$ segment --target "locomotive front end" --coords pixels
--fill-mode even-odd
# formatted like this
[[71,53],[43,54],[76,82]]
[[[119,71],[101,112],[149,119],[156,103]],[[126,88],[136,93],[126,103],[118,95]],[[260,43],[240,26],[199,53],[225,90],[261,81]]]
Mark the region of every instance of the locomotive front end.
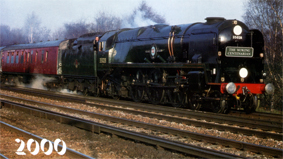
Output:
[[220,89],[221,93],[225,95],[229,104],[236,109],[243,108],[249,113],[254,111],[259,105],[260,101],[259,95],[265,93],[272,94],[274,91],[274,86],[271,84],[264,84],[264,79],[266,75],[264,71],[264,42],[263,37],[260,31],[256,30],[250,30],[246,25],[239,21],[235,20],[228,20],[219,27],[219,41],[218,62],[221,66],[221,71],[219,79],[221,83]]

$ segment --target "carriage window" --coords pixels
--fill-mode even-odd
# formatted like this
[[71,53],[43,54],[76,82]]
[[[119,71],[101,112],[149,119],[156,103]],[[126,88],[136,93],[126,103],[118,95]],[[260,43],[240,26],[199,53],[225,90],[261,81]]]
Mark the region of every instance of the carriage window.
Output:
[[44,50],[42,50],[41,61],[42,64],[44,61]]
[[21,63],[25,62],[24,61],[24,52],[22,52],[21,55]]
[[19,52],[17,52],[16,57],[16,62],[18,65],[19,61]]
[[7,64],[8,64],[10,60],[10,56],[8,55],[11,53],[8,53],[7,56]]
[[32,63],[33,53],[33,49],[31,52],[30,59],[30,63]]
[[47,62],[48,52],[48,50],[46,53],[45,62]]
[[1,60],[0,65],[1,67],[1,63],[5,62],[4,61],[4,53],[1,53],[2,57],[1,55]]
[[11,64],[15,63],[14,62],[14,52],[12,52],[11,57]]
[[27,52],[25,52],[24,57],[24,63],[26,63],[27,59],[27,55],[28,57]]
[[30,52],[28,52],[27,57],[27,62],[30,62]]
[[24,63],[27,63],[28,61],[28,53],[26,51],[25,54]]
[[35,63],[37,63],[37,58],[38,52],[36,52],[35,59]]

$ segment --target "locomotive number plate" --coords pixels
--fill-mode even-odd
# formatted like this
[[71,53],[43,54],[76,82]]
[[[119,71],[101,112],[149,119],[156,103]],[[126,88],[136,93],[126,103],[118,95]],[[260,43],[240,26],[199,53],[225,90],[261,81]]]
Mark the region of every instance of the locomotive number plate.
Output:
[[228,46],[227,48],[226,46],[225,55],[227,57],[253,57],[253,55],[254,49],[251,47],[232,47]]
[[106,63],[106,58],[100,58],[100,61],[98,62],[102,63]]

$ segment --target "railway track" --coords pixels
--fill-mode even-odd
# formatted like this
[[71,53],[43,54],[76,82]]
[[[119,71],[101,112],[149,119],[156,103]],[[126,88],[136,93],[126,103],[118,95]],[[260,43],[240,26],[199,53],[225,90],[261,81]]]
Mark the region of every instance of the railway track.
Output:
[[[62,158],[92,158],[88,156],[73,150],[69,148],[66,148],[66,152],[61,156],[55,152],[54,151],[48,155],[41,153],[40,150],[38,154],[30,154],[30,152],[27,152],[23,150],[25,149],[20,150],[20,143],[18,147],[14,146],[17,145],[15,141],[16,138],[20,138],[23,142],[27,141],[30,139],[37,141],[38,143],[42,143],[41,142],[44,138],[38,136],[9,124],[2,121],[0,121],[0,126],[2,134],[1,133],[2,143],[0,144],[6,145],[0,148],[8,148],[6,149],[1,149],[1,153],[0,157],[5,158],[12,158],[21,156],[24,157],[40,157],[38,158],[46,157],[51,158],[49,157]],[[62,145],[58,145],[57,150],[61,150],[62,153]],[[45,144],[44,145],[44,149],[48,149],[47,145],[49,146],[49,144]],[[54,142],[50,141],[51,144],[54,145]],[[13,150],[17,151],[18,152],[13,152]],[[32,153],[36,152],[34,150]],[[24,141],[21,139],[25,139]],[[12,137],[12,140],[8,140],[11,139]]]
[[[130,102],[131,101],[120,101],[102,98],[85,97],[69,95],[66,95],[66,100],[75,101],[81,103],[87,103],[88,105],[103,109],[121,111],[137,115],[140,115],[152,118],[161,119],[174,122],[183,123],[189,125],[211,129],[211,128],[228,131],[236,133],[240,133],[251,136],[256,136],[262,138],[269,138],[281,141],[283,137],[282,134],[282,116],[276,115],[273,116],[273,119],[269,118],[269,120],[251,118],[246,116],[239,118],[239,113],[235,115],[217,114],[208,112],[194,111],[182,109],[178,109],[170,107]],[[29,90],[23,90],[28,93],[44,96],[49,96],[50,92],[39,90],[34,91],[30,92]],[[58,98],[64,99],[65,94],[59,94],[55,96]],[[51,93],[51,97],[55,95]],[[270,114],[266,114],[270,116]]]
[[32,89],[23,87],[7,86],[0,85],[0,89],[5,90],[7,90],[22,93],[26,94],[33,95],[41,97],[48,97],[54,99],[67,101],[72,102],[85,102],[85,99],[81,98],[75,98],[75,96],[74,95],[70,95],[58,92],[42,90],[43,89]]
[[[190,110],[159,106],[153,105],[136,103],[130,102],[118,101],[109,99],[93,98],[87,99],[87,103],[93,106],[98,107],[105,109],[112,109],[131,112],[132,113],[141,113],[141,110],[145,112],[144,114],[150,114],[146,112],[149,112],[163,114],[161,117],[165,118],[164,115],[168,115],[171,121],[179,120],[175,117],[181,118],[182,122],[186,122],[186,119],[195,119],[200,121],[204,120],[210,122],[221,124],[235,125],[239,127],[248,127],[252,129],[261,129],[265,131],[274,131],[282,134],[282,116],[276,116],[275,120],[269,120],[257,119],[256,122],[254,118],[240,118],[237,116],[221,114],[217,114],[208,112],[194,111]],[[202,126],[203,123],[199,124],[192,121],[191,123],[194,125]],[[268,137],[272,138],[273,137],[266,134],[263,136],[261,134],[260,137]],[[109,104],[113,106],[104,106],[104,105]],[[125,108],[130,108],[130,110],[124,109]],[[157,118],[159,116],[152,116]],[[119,105],[116,107],[113,105]],[[281,137],[277,139],[282,139]],[[238,132],[241,130],[237,130]]]
[[[189,154],[200,157],[211,158],[233,158],[240,157],[235,155],[227,153],[199,147],[183,143],[164,139],[159,137],[148,135],[142,133],[130,131],[112,126],[107,125],[94,122],[80,118],[64,114],[43,109],[22,104],[14,103],[5,101],[1,101],[4,107],[11,107],[15,109],[19,109],[23,111],[27,112],[39,117],[44,117],[44,118],[56,120],[62,123],[68,124],[94,132],[99,133],[103,132],[139,141],[173,150]],[[79,110],[73,110],[71,111],[81,111]],[[65,111],[67,109],[63,108]]]
[[[28,94],[35,96],[45,97],[55,99],[67,101],[72,102],[76,102],[81,103],[88,102],[86,103],[93,102],[97,103],[101,102],[105,103],[114,104],[125,105],[125,106],[137,109],[143,109],[146,111],[156,111],[160,112],[160,111],[165,113],[169,112],[170,115],[171,111],[175,115],[179,112],[183,112],[184,116],[191,116],[195,118],[199,118],[196,116],[200,116],[200,119],[201,117],[208,115],[211,121],[211,117],[216,115],[215,113],[206,112],[198,111],[194,111],[189,109],[175,108],[164,106],[147,104],[141,103],[137,103],[130,101],[122,101],[105,98],[91,97],[79,96],[75,94],[70,94],[43,90],[37,89],[33,89],[13,87],[9,87],[1,86],[1,90],[2,89],[23,93]],[[233,111],[228,115],[234,116],[237,122],[241,122],[242,118],[244,122],[246,118],[247,119],[254,122],[255,118],[258,121],[264,121],[271,124],[276,125],[282,125],[283,121],[282,115],[278,114],[264,113],[260,113],[256,112],[251,114],[246,114],[245,112]],[[216,114],[222,118],[216,122],[223,122],[223,121],[227,115],[225,114]],[[204,115],[197,115],[199,114],[206,114]],[[241,117],[240,119],[238,118]],[[226,123],[229,124],[231,123]]]
[[[137,103],[130,101],[125,101],[113,100],[108,98],[88,97],[83,96],[79,96],[75,93],[73,94],[56,92],[52,91],[48,91],[39,89],[31,89],[22,87],[6,86],[0,86],[1,89],[13,91],[43,97],[48,97],[54,99],[62,100],[72,102],[78,102],[80,103],[89,101],[92,102],[92,101],[97,102],[99,101],[104,102],[109,102],[115,104],[123,103],[127,102],[129,107],[134,107],[142,106],[142,109],[145,109],[145,107],[152,107],[152,105],[150,104]],[[275,125],[279,120],[280,125],[282,125],[283,119],[281,114],[275,114],[269,113],[257,112],[250,114],[246,114],[245,112],[237,111],[232,111],[229,115],[237,117],[242,117],[251,119],[262,120],[273,122],[274,122]],[[172,108],[164,106],[156,105],[154,105],[155,108],[160,110],[164,109],[179,110],[184,111],[185,110],[184,109],[180,108]],[[191,111],[194,113],[199,113],[197,112],[204,113],[201,111],[195,111],[187,109],[186,108],[185,111],[187,111]],[[210,113],[215,115],[215,113],[205,112],[206,114]],[[224,114],[216,114],[218,115],[227,116]]]
[[[56,109],[60,109],[64,111],[65,112],[74,112],[81,115],[84,114],[90,116],[95,116],[95,118],[99,118],[105,120],[110,121],[114,123],[122,123],[125,125],[135,125],[135,127],[150,128],[150,129],[155,131],[156,132],[162,131],[163,133],[166,132],[165,134],[169,134],[175,136],[185,136],[185,138],[189,136],[191,138],[195,140],[205,140],[205,141],[215,145],[216,143],[220,143],[225,146],[233,147],[239,149],[244,149],[248,151],[252,151],[256,153],[262,153],[268,155],[275,156],[279,156],[282,154],[282,150],[280,149],[269,148],[262,146],[251,144],[240,142],[224,139],[207,135],[203,135],[195,133],[188,132],[160,126],[138,122],[122,119],[105,115],[94,113],[63,107],[51,105],[49,103],[49,106],[56,107]],[[86,128],[92,131],[96,131],[101,132],[100,127],[98,130],[93,127],[91,128],[84,126],[84,124],[80,124],[76,126]],[[46,107],[48,104],[40,103],[42,105],[44,104]],[[163,145],[161,146],[167,148],[168,148],[168,144],[167,147]],[[56,120],[59,120],[62,122],[62,118]],[[21,108],[24,106],[16,106]],[[190,151],[186,150],[185,152],[190,152],[191,150]],[[11,104],[11,102],[5,102]],[[13,105],[19,105],[14,103]],[[39,109],[37,108],[31,108],[34,109]],[[200,157],[205,157],[203,156],[197,156]],[[155,143],[154,143],[156,145],[160,145]],[[41,110],[39,111],[43,111],[45,110]],[[197,154],[192,154],[195,155]]]

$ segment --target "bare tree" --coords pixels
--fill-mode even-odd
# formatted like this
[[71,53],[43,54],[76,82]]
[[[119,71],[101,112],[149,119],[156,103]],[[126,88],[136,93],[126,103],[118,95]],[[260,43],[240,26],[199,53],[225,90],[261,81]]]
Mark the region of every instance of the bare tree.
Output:
[[249,0],[246,5],[246,11],[243,17],[246,24],[251,28],[255,28],[260,30],[263,34],[265,42],[265,55],[267,78],[268,81],[274,83],[276,88],[274,101],[276,105],[278,105],[281,110],[283,102],[282,100],[283,94],[283,89],[282,64],[283,56],[282,58],[283,50],[283,44],[282,40],[283,34],[283,0]]
[[112,30],[116,30],[121,28],[122,21],[121,18],[111,15],[108,14],[104,12],[100,12],[96,18],[95,17],[95,22],[96,23],[92,24],[91,30],[95,32],[103,32]]
[[66,32],[65,28],[61,27],[63,28],[60,28],[53,32],[51,36],[51,40],[55,40],[64,39],[65,38],[65,34]]
[[11,32],[11,36],[12,40],[11,38],[13,44],[21,44],[28,43],[28,40],[27,42],[26,37],[23,32],[22,29],[16,28],[17,29],[12,29]]
[[49,29],[45,27],[40,27],[39,29],[39,33],[37,39],[38,37],[38,41],[46,41],[51,39],[50,32],[51,32],[50,29]]
[[33,11],[32,13],[28,15],[25,21],[24,27],[21,29],[18,28],[14,29],[10,29],[10,27],[6,25],[1,25],[0,28],[0,46],[11,45],[11,44],[30,43],[42,41],[45,41],[50,39],[50,29],[48,29],[45,27],[40,27],[41,23],[39,19]]
[[121,19],[115,16],[109,15],[103,12],[100,12],[98,16],[96,16],[94,23],[86,23],[85,20],[80,20],[79,22],[65,23],[63,28],[60,28],[53,32],[52,37],[53,40],[58,39],[62,39],[67,38],[65,39],[77,38],[82,35],[87,33],[94,32],[103,32],[112,30],[116,30],[121,28],[121,23],[122,23]]
[[33,12],[27,16],[24,26],[24,30],[27,36],[29,44],[30,43],[32,43],[37,40],[38,34],[39,34],[39,30],[41,23],[41,22],[37,16],[36,16],[35,12]]
[[65,30],[65,38],[69,39],[72,38],[76,38],[80,36],[89,32],[89,28],[90,24],[87,24],[84,20],[80,20],[82,21],[70,23],[66,23],[64,24]]
[[4,46],[7,45],[12,44],[11,41],[10,37],[9,35],[11,34],[10,29],[10,27],[6,25],[1,25],[0,28],[0,46]]
[[9,26],[5,25],[1,25],[0,28],[0,46],[5,46],[15,44],[23,43],[27,43],[26,38],[26,37],[23,33],[22,29],[11,29]]

